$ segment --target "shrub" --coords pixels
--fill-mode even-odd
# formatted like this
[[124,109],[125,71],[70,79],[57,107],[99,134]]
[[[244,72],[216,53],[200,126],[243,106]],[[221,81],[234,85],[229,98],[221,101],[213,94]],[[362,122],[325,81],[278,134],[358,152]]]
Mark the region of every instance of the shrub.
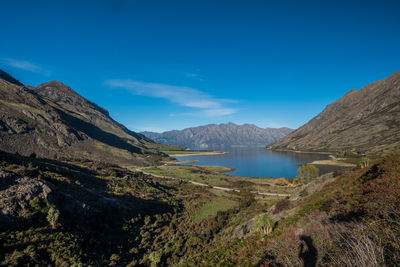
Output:
[[110,257],[110,264],[108,265],[113,266],[117,265],[118,261],[120,261],[120,256],[117,254],[112,254]]
[[155,266],[154,267],[158,265],[158,263],[160,263],[162,255],[162,253],[157,251],[152,252],[149,256],[149,260],[151,261],[151,266]]
[[290,200],[286,198],[286,199],[281,200],[279,201],[275,204],[275,208],[273,212],[273,214],[277,214],[289,208],[291,203],[290,204]]
[[59,217],[59,211],[53,206],[51,206],[48,211],[47,217],[47,220],[52,228],[53,229],[55,229],[57,225]]
[[256,228],[261,234],[266,235],[270,234],[272,232],[275,222],[269,217],[267,213],[263,213],[265,214],[261,214],[256,217]]
[[151,217],[148,215],[146,215],[144,219],[145,226],[146,225],[148,225],[151,221]]
[[365,168],[369,165],[370,159],[366,157],[363,157],[359,162],[359,166],[360,164],[361,168]]
[[309,195],[309,191],[308,193],[307,189],[302,189],[304,190],[300,191],[299,195],[301,196],[299,197],[305,197]]
[[289,183],[286,178],[278,178],[274,180],[274,184],[280,186],[285,186],[289,184]]

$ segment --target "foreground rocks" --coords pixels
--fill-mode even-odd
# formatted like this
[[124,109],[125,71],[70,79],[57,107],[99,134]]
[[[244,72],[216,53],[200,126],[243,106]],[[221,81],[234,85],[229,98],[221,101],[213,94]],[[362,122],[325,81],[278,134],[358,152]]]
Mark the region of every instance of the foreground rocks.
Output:
[[15,174],[0,170],[0,213],[4,219],[10,220],[14,217],[20,217],[27,218],[35,214],[37,211],[32,205],[33,199],[48,201],[50,200],[54,187],[53,185],[40,179],[29,177],[22,177]]

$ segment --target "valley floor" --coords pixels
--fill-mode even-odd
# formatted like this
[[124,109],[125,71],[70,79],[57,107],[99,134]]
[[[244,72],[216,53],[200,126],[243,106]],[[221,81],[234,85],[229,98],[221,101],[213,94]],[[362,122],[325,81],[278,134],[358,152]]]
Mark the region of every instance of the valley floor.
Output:
[[145,168],[125,167],[86,160],[73,160],[63,161],[21,156],[0,151],[0,264],[5,266],[36,265],[66,266],[79,264],[97,266],[312,266],[395,266],[400,264],[400,228],[398,224],[400,217],[400,155],[394,154],[372,162],[368,168],[323,175],[311,181],[287,179],[249,178],[223,174],[226,168],[213,166],[159,165]]

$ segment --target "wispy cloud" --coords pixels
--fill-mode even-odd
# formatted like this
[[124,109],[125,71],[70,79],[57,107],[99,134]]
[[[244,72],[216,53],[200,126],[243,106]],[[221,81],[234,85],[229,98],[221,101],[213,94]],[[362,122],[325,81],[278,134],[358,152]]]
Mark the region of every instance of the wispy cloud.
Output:
[[51,75],[50,71],[46,70],[41,67],[37,65],[27,61],[19,60],[8,58],[1,58],[0,61],[0,63],[9,67],[16,68],[35,73],[42,74],[47,76]]
[[[228,99],[217,99],[208,94],[193,88],[181,86],[175,86],[157,83],[149,83],[131,80],[120,80],[116,79],[114,80],[109,80],[105,81],[106,85],[113,88],[124,88],[136,95],[140,95],[159,98],[166,99],[181,106],[192,108],[201,109],[195,114],[199,114],[199,112],[205,116],[224,116],[232,114],[236,112],[236,109],[224,107],[224,104],[236,102]],[[184,113],[187,115],[192,115],[196,113]]]
[[224,117],[235,113],[239,110],[232,108],[219,108],[215,109],[206,109],[198,111],[193,112],[177,113],[171,113],[170,116],[172,117],[187,116],[206,117]]

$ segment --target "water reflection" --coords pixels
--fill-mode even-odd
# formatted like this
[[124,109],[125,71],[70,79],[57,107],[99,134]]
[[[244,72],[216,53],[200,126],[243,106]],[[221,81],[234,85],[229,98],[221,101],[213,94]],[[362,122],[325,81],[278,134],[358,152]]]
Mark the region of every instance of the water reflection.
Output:
[[[272,177],[276,178],[281,177],[296,177],[299,165],[312,162],[316,160],[320,160],[329,159],[329,156],[325,154],[305,153],[285,152],[281,152],[266,150],[263,148],[233,148],[235,149],[224,150],[230,153],[225,154],[197,156],[177,157],[178,160],[199,160],[195,163],[189,163],[186,165],[207,165],[224,166],[233,168],[236,170],[228,173],[230,174],[249,177]],[[340,169],[342,167],[332,166],[318,165],[321,174]]]

